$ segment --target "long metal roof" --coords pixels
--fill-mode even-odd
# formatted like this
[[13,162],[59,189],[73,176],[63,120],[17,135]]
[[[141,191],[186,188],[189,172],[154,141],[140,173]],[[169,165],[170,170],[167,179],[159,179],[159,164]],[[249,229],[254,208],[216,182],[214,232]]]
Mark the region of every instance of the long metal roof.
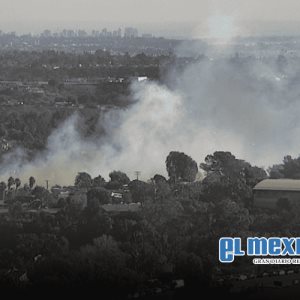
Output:
[[300,180],[292,179],[265,179],[258,183],[254,188],[254,190],[267,190],[286,191],[299,191],[300,193]]

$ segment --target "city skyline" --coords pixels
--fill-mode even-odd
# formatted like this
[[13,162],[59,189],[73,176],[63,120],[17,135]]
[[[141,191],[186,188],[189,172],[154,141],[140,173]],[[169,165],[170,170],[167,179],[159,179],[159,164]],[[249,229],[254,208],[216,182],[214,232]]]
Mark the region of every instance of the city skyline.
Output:
[[277,1],[266,0],[262,2],[257,0],[243,2],[235,0],[215,1],[203,0],[199,1],[193,0],[184,1],[176,0],[154,0],[150,1],[124,0],[103,1],[89,0],[63,0],[59,1],[41,0],[29,0],[25,2],[20,0],[1,0],[0,28],[5,31],[14,31],[22,33],[32,32],[37,33],[48,27],[51,31],[58,31],[67,28],[91,30],[106,27],[110,30],[115,27],[137,27],[143,33],[151,32],[156,35],[178,37],[202,37],[210,34],[209,25],[213,17],[216,21],[216,26],[226,27],[229,19],[238,29],[236,33],[240,35],[287,34],[295,34],[300,21],[300,2],[295,0]]

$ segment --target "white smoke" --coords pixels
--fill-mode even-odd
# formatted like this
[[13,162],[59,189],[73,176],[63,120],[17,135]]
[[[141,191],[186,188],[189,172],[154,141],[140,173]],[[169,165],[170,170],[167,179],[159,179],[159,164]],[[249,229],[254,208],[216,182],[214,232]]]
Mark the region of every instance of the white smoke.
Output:
[[168,153],[168,149],[185,142],[180,137],[173,134],[182,128],[181,120],[183,120],[184,104],[180,96],[155,83],[142,83],[132,86],[132,95],[137,103],[127,110],[116,110],[109,112],[101,126],[105,128],[106,135],[98,140],[84,139],[77,130],[80,119],[78,115],[74,115],[53,132],[48,140],[47,149],[32,161],[24,163],[24,156],[22,151],[17,151],[7,159],[6,164],[2,168],[2,176],[6,178],[11,175],[20,177],[24,179],[34,175],[41,185],[43,180],[49,180],[53,184],[71,184],[78,171],[86,171],[95,176],[99,174],[107,178],[110,171],[119,169],[128,172],[129,177],[136,170],[141,170],[145,178],[156,172],[163,171],[161,167],[164,166],[164,160]]
[[[86,171],[95,176],[99,174],[106,177],[111,170],[122,170],[132,177],[135,170],[141,170],[144,180],[158,173],[165,174],[165,158],[171,150],[182,151],[190,155],[199,163],[209,154],[217,150],[227,150],[239,157],[261,166],[267,166],[280,161],[285,154],[299,155],[300,141],[298,137],[300,133],[300,104],[299,100],[300,88],[294,82],[300,77],[296,71],[290,71],[289,76],[278,81],[278,72],[273,64],[269,65],[253,59],[248,62],[219,59],[212,61],[204,59],[187,67],[182,73],[171,73],[168,87],[154,82],[143,82],[132,86],[132,93],[135,103],[128,109],[109,112],[101,126],[105,127],[106,135],[98,140],[84,139],[76,129],[81,119],[76,115],[67,120],[62,126],[54,131],[48,140],[47,150],[32,161],[24,164],[23,157],[10,159],[8,167],[10,173],[13,167],[21,178],[27,178],[33,175],[41,182],[45,179],[50,179],[51,183],[71,184],[78,171]],[[9,175],[6,171],[5,176]]]
[[[105,129],[105,136],[95,139],[83,138],[76,129],[81,120],[77,115],[71,117],[52,133],[48,140],[47,149],[30,162],[24,158],[23,152],[19,150],[9,156],[2,167],[1,175],[4,180],[11,175],[18,176],[23,179],[34,176],[41,185],[47,178],[51,184],[72,184],[77,172],[85,171],[94,176],[101,175],[107,178],[111,170],[122,170],[132,178],[135,170],[142,171],[142,179],[147,179],[157,173],[165,174],[165,159],[170,151],[182,151],[191,156],[200,164],[206,155],[218,150],[230,151],[238,157],[257,165],[267,167],[280,161],[284,155],[289,154],[296,156],[300,153],[300,100],[300,87],[297,83],[300,78],[300,69],[293,64],[288,64],[284,73],[279,69],[275,59],[271,58],[267,62],[253,58],[241,59],[237,58],[231,59],[225,58],[203,59],[187,66],[183,71],[170,70],[166,85],[153,82],[144,82],[133,85],[131,93],[135,103],[125,110],[115,110],[108,113],[100,126]],[[228,28],[220,35],[227,39],[232,38],[235,28],[229,21]],[[217,37],[218,33],[212,31]]]

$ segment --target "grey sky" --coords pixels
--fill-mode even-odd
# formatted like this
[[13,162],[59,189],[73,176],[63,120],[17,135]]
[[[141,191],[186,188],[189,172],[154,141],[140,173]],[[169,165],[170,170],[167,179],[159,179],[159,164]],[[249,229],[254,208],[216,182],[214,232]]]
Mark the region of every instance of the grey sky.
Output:
[[0,29],[6,30],[27,31],[39,31],[47,27],[53,29],[65,27],[71,28],[73,27],[90,29],[106,25],[110,26],[120,26],[132,24],[145,24],[144,28],[150,27],[150,25],[157,24],[155,29],[164,24],[180,23],[199,24],[200,28],[208,17],[217,13],[223,15],[233,16],[239,26],[244,27],[255,28],[255,24],[260,24],[264,22],[275,24],[277,22],[289,23],[291,22],[300,23],[300,0],[146,0],[29,0],[0,0]]

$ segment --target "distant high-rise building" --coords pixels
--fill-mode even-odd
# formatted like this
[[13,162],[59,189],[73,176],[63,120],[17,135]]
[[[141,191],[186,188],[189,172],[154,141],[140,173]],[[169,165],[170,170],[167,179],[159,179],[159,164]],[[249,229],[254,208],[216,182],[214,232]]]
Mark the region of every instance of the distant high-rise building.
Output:
[[138,30],[136,28],[130,27],[126,27],[124,31],[124,37],[127,38],[134,38],[138,37]]
[[151,34],[143,34],[142,37],[145,38],[153,38],[153,35]]
[[73,30],[68,30],[67,33],[67,37],[72,38],[70,37],[75,37],[76,36],[76,32]]
[[43,31],[41,35],[43,37],[47,37],[45,38],[50,37],[52,36],[52,35],[51,31],[47,29]]
[[60,36],[68,38],[75,37],[76,35],[75,31],[73,30],[68,30],[64,29],[60,34]]
[[87,36],[87,32],[84,30],[78,30],[78,37],[86,37]]
[[108,32],[107,28],[103,28],[101,34],[102,37],[106,37]]
[[63,37],[67,37],[67,31],[65,28],[63,31],[62,29],[61,36]]
[[120,27],[117,31],[117,33],[118,37],[122,37],[122,31]]
[[98,30],[93,30],[92,32],[92,36],[95,37],[99,37],[100,33]]
[[122,37],[122,30],[119,28],[118,30],[114,30],[112,34],[113,37]]

